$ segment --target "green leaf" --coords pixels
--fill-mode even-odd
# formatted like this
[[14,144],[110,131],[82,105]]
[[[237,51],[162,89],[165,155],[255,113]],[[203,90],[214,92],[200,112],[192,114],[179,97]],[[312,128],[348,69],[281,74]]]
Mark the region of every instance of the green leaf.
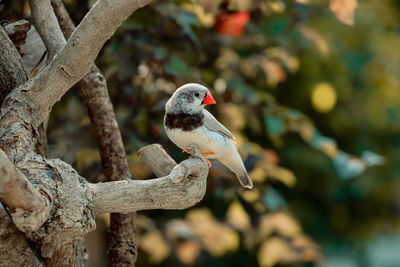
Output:
[[177,58],[171,58],[164,66],[164,71],[169,74],[175,76],[189,74],[190,72],[189,68],[184,61],[181,60]]
[[287,201],[284,198],[280,192],[275,189],[271,187],[267,190],[267,191],[264,196],[264,203],[268,208],[269,209],[273,211],[278,209],[287,205]]
[[285,127],[283,119],[281,117],[268,115],[266,116],[265,117],[265,121],[269,135],[274,136],[281,134],[284,131]]

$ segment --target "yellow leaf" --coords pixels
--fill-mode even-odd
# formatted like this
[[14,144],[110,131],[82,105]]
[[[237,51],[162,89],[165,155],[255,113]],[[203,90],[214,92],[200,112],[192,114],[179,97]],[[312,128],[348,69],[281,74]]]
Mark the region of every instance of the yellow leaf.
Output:
[[236,251],[239,246],[239,238],[238,233],[229,227],[227,225],[217,221],[213,216],[210,210],[206,208],[201,209],[193,210],[187,214],[187,218],[192,229],[196,235],[201,241],[205,249],[214,256],[218,257],[230,252]]
[[267,174],[264,169],[260,168],[253,168],[249,174],[253,182],[262,182],[266,180]]
[[255,201],[260,199],[260,193],[258,189],[256,188],[251,189],[253,190],[248,190],[242,191],[241,195],[246,201],[250,203],[255,202]]
[[182,8],[193,14],[198,18],[200,22],[203,26],[208,28],[213,26],[215,22],[215,14],[206,12],[203,6],[198,4],[192,3],[186,3],[182,5]]
[[291,216],[284,212],[279,212],[275,213],[272,213],[264,215],[261,218],[259,229],[260,237],[264,237],[267,236],[273,232],[277,232],[282,235],[288,237],[293,237],[302,232],[302,230],[298,222]]
[[272,166],[272,167],[268,169],[268,178],[273,178],[271,179],[277,180],[283,183],[287,186],[289,187],[293,187],[296,183],[297,182],[296,178],[293,173],[289,170],[281,167],[276,166]]
[[141,249],[147,253],[150,257],[150,261],[153,263],[159,263],[165,259],[169,254],[170,250],[168,245],[163,238],[159,230],[155,230],[145,233],[140,239],[140,245]]
[[330,0],[330,8],[332,11],[340,21],[348,25],[354,26],[354,11],[357,6],[357,0]]
[[278,237],[272,237],[272,238],[265,240],[262,244],[258,252],[258,256],[257,256],[260,267],[267,267],[274,266],[278,263],[294,263],[298,261],[299,257],[295,250],[293,250],[288,242]]
[[194,241],[190,240],[185,240],[177,245],[177,254],[179,258],[185,265],[190,266],[194,264],[196,260],[200,253],[200,247],[198,243]]
[[228,222],[237,228],[243,231],[247,230],[247,229],[251,228],[251,224],[249,215],[246,212],[242,206],[239,202],[240,201],[234,201],[232,202],[227,211],[227,218]]

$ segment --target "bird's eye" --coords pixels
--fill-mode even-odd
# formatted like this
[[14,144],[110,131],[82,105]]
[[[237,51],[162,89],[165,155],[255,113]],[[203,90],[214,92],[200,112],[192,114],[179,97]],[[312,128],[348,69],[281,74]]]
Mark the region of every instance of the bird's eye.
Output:
[[196,92],[195,95],[197,97],[201,96],[200,95],[200,94]]

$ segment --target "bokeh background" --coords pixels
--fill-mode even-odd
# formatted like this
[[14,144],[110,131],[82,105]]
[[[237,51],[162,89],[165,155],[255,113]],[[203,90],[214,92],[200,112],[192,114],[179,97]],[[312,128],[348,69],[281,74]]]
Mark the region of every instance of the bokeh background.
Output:
[[[230,172],[215,161],[210,171],[207,194],[197,206],[183,211],[169,211],[159,210],[140,212],[137,219],[139,242],[138,266],[330,266],[352,267],[357,266],[386,267],[400,266],[400,138],[400,2],[395,0],[272,0],[176,0],[172,1],[158,1],[138,11],[125,22],[102,50],[96,62],[106,77],[127,152],[131,169],[137,179],[150,179],[154,176],[136,155],[138,149],[148,144],[160,143],[178,162],[186,158],[167,138],[162,126],[164,104],[177,87],[188,82],[197,82],[208,86],[218,104],[208,108],[238,138],[238,147],[255,185],[253,190],[243,190]],[[73,88],[56,106],[52,112],[48,132],[51,156],[61,158],[71,164],[90,181],[103,181],[100,160],[87,112]],[[97,230],[89,234],[85,240],[90,254],[89,266],[106,266],[106,234],[110,223],[107,214],[97,219]],[[27,1],[5,0],[0,2],[1,19],[11,21],[30,17]],[[66,0],[66,5],[77,24],[95,1]]]

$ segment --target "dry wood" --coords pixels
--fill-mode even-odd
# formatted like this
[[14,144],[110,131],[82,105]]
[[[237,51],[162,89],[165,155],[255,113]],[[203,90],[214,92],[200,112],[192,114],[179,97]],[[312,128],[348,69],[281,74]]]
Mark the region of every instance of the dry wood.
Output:
[[[77,254],[76,245],[86,233],[95,229],[95,216],[103,212],[132,212],[137,210],[163,208],[168,209],[182,209],[196,204],[204,196],[208,171],[208,166],[199,152],[193,147],[191,158],[177,165],[173,161],[160,146],[151,146],[140,151],[141,156],[152,168],[155,173],[164,177],[147,181],[124,180],[99,184],[90,184],[69,165],[58,159],[47,159],[37,152],[42,123],[46,118],[54,104],[66,93],[69,88],[86,74],[103,44],[130,13],[151,0],[98,0],[73,33],[65,45],[56,44],[61,32],[47,27],[57,27],[51,14],[47,14],[47,20],[35,22],[45,36],[48,29],[50,34],[43,38],[49,50],[56,54],[38,76],[26,82],[27,76],[13,85],[18,87],[10,92],[0,109],[0,147],[6,153],[0,153],[0,170],[8,172],[0,182],[0,196],[11,212],[13,221],[23,233],[15,232],[15,238],[6,240],[7,236],[14,231],[8,216],[0,216],[0,225],[5,227],[0,232],[0,265],[11,266],[20,266],[22,261],[17,256],[16,249],[26,249],[26,258],[33,257],[31,261],[33,266],[48,265],[70,265],[83,266],[83,256],[73,258]],[[88,77],[94,91],[83,91],[83,98],[93,113],[91,117],[96,130],[108,138],[98,137],[99,146],[105,158],[104,167],[105,174],[113,180],[129,178],[129,172],[118,127],[104,80],[94,67]],[[116,215],[112,231],[122,236],[129,233],[117,229],[133,229],[132,221],[121,219],[124,215]],[[10,56],[18,55],[15,47],[9,46],[9,37],[0,39],[0,48],[4,49]],[[37,19],[43,10],[49,12],[48,0],[34,0],[30,2],[45,5],[44,9],[33,11]],[[127,262],[110,262],[116,265],[129,265],[137,257],[134,249]],[[36,219],[27,226],[26,213],[22,208],[30,208],[28,215],[35,214]],[[130,236],[119,240],[128,248],[133,246]],[[5,84],[9,85],[14,73],[6,73]],[[6,62],[0,61],[1,68],[9,69],[8,57]],[[24,236],[34,248],[37,258],[25,241]],[[6,255],[7,247],[14,249],[8,258]],[[22,63],[16,60],[16,68],[21,67]],[[28,190],[28,195],[22,195],[23,190]],[[96,113],[94,109],[98,109],[105,113]],[[124,250],[116,250],[115,253],[121,254]],[[57,47],[63,47],[57,52]]]
[[[122,139],[108,91],[106,80],[94,63],[89,73],[84,76],[77,84],[80,96],[87,108],[93,130],[99,149],[103,171],[108,181],[130,179],[131,175]],[[136,260],[137,252],[136,238],[135,212],[128,214],[111,213],[111,225],[109,233],[108,260],[110,266],[119,266],[122,264],[133,266]],[[75,28],[74,24],[61,0],[52,0],[52,5],[57,18],[64,35],[68,39]]]
[[111,183],[90,184],[90,188],[94,195],[94,203],[93,210],[96,214],[108,212],[115,212],[126,213],[135,210],[158,209],[184,209],[192,206],[199,202],[203,197],[206,189],[206,180],[208,173],[208,165],[203,159],[200,153],[193,152],[193,156],[177,165],[172,166],[172,160],[170,157],[160,145],[150,145],[141,149],[139,154],[142,160],[153,169],[154,172],[159,174],[164,173],[168,170],[171,172],[168,175],[160,178],[142,181],[140,180],[128,180]]
[[44,43],[49,54],[48,59],[51,60],[58,51],[63,47],[66,42],[63,34],[62,33],[50,2],[50,0],[29,0],[30,7],[31,11],[31,16],[35,26]]
[[112,35],[117,28],[132,12],[150,2],[150,0],[114,0],[110,1],[104,0],[98,0],[86,15],[66,43],[50,63],[40,74],[33,83],[28,85],[29,90],[24,89],[27,92],[19,97],[23,102],[22,112],[27,112],[32,109],[31,120],[34,127],[39,126],[57,101],[77,82],[89,71],[97,55],[104,44]]
[[168,175],[177,164],[162,147],[161,145],[157,144],[153,144],[142,148],[138,151],[138,155],[151,169],[156,176],[160,177]]
[[44,266],[37,257],[25,239],[22,233],[18,231],[18,230],[13,223],[12,219],[8,215],[2,203],[0,203],[0,266],[26,266],[39,267]]
[[2,149],[0,149],[0,200],[7,205],[16,226],[22,231],[36,231],[48,219],[51,207],[49,201],[46,196],[42,194],[35,188],[32,185],[24,175],[20,171],[16,169],[13,163],[9,159]]
[[8,36],[4,29],[0,25],[0,103],[2,103],[5,97],[18,85],[26,82],[29,77],[28,73],[24,67],[23,62],[17,50]]

